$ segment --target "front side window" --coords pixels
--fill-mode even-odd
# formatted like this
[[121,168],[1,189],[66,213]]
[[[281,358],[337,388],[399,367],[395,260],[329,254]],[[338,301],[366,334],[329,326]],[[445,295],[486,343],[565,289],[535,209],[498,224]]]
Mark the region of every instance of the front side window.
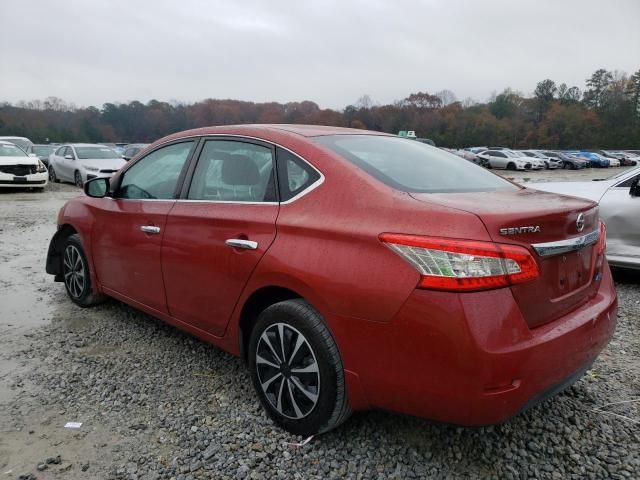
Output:
[[271,149],[261,145],[239,141],[215,140],[209,140],[205,144],[198,160],[188,194],[188,199],[197,200],[241,202],[276,202],[275,184],[272,153]]
[[166,146],[154,151],[134,163],[130,168],[125,171],[117,197],[127,199],[171,199],[175,197],[175,193],[179,178],[188,157],[194,145],[194,141],[189,141]]
[[347,160],[353,163],[372,176],[395,189],[408,192],[423,193],[507,190],[517,190],[518,187],[496,175],[462,158],[427,144],[393,136],[361,135],[329,135],[314,138],[315,142],[331,150]]

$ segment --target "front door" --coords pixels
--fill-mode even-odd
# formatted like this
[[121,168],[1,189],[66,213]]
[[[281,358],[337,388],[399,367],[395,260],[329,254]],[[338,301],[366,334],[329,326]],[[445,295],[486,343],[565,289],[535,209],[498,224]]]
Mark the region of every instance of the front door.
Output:
[[162,248],[162,268],[166,287],[168,310],[173,317],[219,336],[223,334],[238,299],[252,272],[275,238],[278,208],[275,185],[274,152],[273,147],[257,142],[236,140],[206,140],[199,156],[185,199],[178,201],[168,216]]
[[195,140],[172,144],[155,150],[134,163],[124,172],[115,198],[104,198],[96,213],[92,236],[92,248],[95,270],[100,284],[110,290],[160,312],[167,312],[160,257],[162,241],[165,231],[167,216],[175,204],[176,195],[186,168],[186,162],[194,146]]
[[67,181],[74,181],[75,161],[75,153],[71,147],[67,146],[64,150],[59,162],[61,167],[61,178]]

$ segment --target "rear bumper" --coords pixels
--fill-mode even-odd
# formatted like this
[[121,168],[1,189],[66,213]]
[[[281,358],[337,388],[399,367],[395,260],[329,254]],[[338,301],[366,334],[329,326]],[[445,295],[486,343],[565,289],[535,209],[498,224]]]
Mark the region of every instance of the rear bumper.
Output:
[[599,292],[588,302],[564,317],[534,329],[527,326],[509,289],[463,294],[415,290],[391,322],[384,324],[354,319],[343,319],[338,341],[347,369],[357,373],[361,387],[370,406],[467,426],[478,426],[499,423],[568,386],[580,377],[610,340],[616,325],[617,299],[609,270],[605,270]]

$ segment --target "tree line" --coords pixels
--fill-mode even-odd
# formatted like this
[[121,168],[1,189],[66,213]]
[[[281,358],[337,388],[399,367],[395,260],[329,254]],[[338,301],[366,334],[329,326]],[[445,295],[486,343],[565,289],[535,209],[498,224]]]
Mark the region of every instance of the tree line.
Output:
[[118,104],[106,103],[101,108],[93,107],[79,108],[56,97],[13,104],[6,102],[0,103],[0,135],[26,136],[36,142],[150,142],[173,132],[204,126],[255,123],[297,123],[331,125],[396,133],[401,130],[415,130],[419,137],[431,138],[437,145],[455,148],[477,145],[501,145],[516,148],[540,147],[565,149],[578,148],[640,148],[640,69],[632,75],[599,69],[586,80],[584,90],[548,79],[539,82],[530,97],[508,88],[481,104],[469,98],[460,101],[449,89],[433,93],[417,92],[391,104],[375,104],[367,94],[342,110],[323,109],[311,101],[280,103],[259,103],[235,100],[209,99],[190,104],[152,100],[145,104],[138,101]]

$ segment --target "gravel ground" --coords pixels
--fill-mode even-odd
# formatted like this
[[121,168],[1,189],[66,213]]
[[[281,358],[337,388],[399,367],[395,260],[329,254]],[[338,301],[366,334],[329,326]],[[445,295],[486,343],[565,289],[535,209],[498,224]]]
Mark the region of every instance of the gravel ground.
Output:
[[[299,449],[286,444],[301,441],[274,427],[262,411],[242,361],[114,300],[90,309],[79,309],[66,298],[63,286],[44,274],[44,259],[58,208],[79,191],[70,185],[52,185],[43,193],[28,192],[0,193],[0,478],[76,479],[85,478],[129,479],[385,478],[640,478],[640,344],[637,333],[640,323],[640,279],[628,272],[614,272],[620,298],[620,319],[614,339],[584,378],[564,393],[499,426],[473,429],[454,427],[382,412],[358,413],[337,430],[318,437]],[[537,179],[558,178],[566,172],[535,174]],[[80,429],[63,428],[69,422],[83,422]]]

